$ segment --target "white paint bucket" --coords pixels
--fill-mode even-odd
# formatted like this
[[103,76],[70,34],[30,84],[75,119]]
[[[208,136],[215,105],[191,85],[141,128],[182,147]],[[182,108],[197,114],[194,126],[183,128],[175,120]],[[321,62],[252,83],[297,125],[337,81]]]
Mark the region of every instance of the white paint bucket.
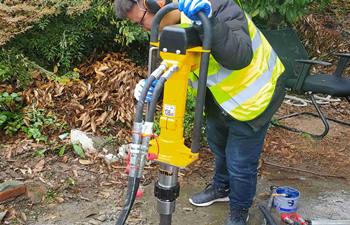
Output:
[[299,191],[293,188],[289,187],[280,187],[276,189],[276,194],[284,194],[287,196],[278,196],[274,197],[274,208],[282,212],[294,212],[297,210],[298,206],[298,200],[300,196],[300,195]]

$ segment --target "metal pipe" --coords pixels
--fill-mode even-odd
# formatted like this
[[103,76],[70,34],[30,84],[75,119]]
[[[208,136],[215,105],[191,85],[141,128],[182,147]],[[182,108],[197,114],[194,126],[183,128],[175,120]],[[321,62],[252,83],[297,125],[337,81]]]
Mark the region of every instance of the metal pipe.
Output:
[[162,214],[160,214],[160,225],[171,225],[172,218],[172,214],[168,215]]
[[178,182],[178,168],[169,164],[161,163],[159,167],[160,172],[159,181],[158,180],[159,185],[165,188],[168,188],[176,186]]
[[178,181],[178,168],[174,166],[164,163],[160,163],[159,170],[159,180],[155,184],[155,195],[158,199],[157,204],[157,210],[160,216],[160,225],[170,225],[171,223],[172,215],[175,211],[175,207],[176,199],[179,195],[180,187]]
[[154,63],[154,59],[156,56],[155,50],[158,50],[158,47],[152,46],[150,46],[149,53],[148,71],[148,77],[150,76],[153,70],[155,62],[154,64],[153,61]]

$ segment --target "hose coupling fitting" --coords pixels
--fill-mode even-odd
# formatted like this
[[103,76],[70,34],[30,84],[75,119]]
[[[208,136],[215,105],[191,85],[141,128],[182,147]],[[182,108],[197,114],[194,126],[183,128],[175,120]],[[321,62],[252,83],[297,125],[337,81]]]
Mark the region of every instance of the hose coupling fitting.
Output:
[[179,68],[177,64],[174,64],[161,76],[167,80],[171,77],[172,74],[176,72]]
[[155,70],[154,71],[151,75],[152,76],[153,76],[157,79],[159,78],[168,67],[167,63],[163,62],[162,62],[159,67]]

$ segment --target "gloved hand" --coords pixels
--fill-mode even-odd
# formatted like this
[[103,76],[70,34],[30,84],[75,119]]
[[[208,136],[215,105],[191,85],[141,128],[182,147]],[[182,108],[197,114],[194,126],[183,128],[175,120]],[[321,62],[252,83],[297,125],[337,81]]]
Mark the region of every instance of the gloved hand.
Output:
[[196,22],[200,21],[199,17],[196,15],[199,11],[203,11],[208,17],[211,17],[212,13],[211,4],[208,0],[179,0],[178,3],[178,7],[179,11],[184,12],[185,15],[192,20]]
[[[134,93],[134,97],[139,101],[141,94],[141,93],[146,82],[146,79],[143,79],[139,81],[135,88]],[[145,102],[150,102],[152,98],[152,96],[156,83],[157,85],[158,80],[154,80],[152,83],[151,87],[149,89],[146,97]]]

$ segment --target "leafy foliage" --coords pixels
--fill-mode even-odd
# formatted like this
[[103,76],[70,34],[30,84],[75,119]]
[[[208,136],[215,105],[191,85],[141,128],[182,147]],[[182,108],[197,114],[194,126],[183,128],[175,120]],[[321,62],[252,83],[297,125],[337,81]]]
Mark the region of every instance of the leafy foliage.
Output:
[[293,24],[300,18],[305,15],[310,4],[319,4],[323,5],[327,4],[331,2],[331,0],[244,0],[243,3],[246,11],[256,20],[262,25],[267,23],[267,26],[284,26],[289,23],[289,24]]
[[1,47],[0,52],[0,82],[7,82],[12,84],[16,84],[16,86],[20,87],[27,86],[29,83],[31,79],[31,75],[29,71],[30,70],[30,66],[25,60],[25,56],[15,49],[11,49],[7,50]]
[[10,94],[6,92],[2,92],[4,93],[0,93],[0,129],[5,129],[7,134],[12,135],[13,133],[18,131],[23,124],[22,117],[23,119],[21,112],[20,114],[21,107],[22,109],[21,103],[21,99],[18,94],[19,93],[14,93]]
[[6,45],[6,49],[15,47],[23,53],[28,58],[49,71],[55,71],[57,67],[59,74],[64,74],[70,71],[95,50],[100,51],[109,51],[118,46],[120,52],[133,45],[129,48],[131,57],[135,56],[138,62],[145,63],[145,58],[147,51],[148,34],[139,26],[130,22],[129,20],[117,21],[113,10],[113,2],[106,0],[100,0],[91,2],[88,9],[83,12],[70,12],[70,7],[74,6],[74,2],[80,2],[71,0],[65,4],[61,4],[61,11],[57,14],[50,14],[35,22],[32,28],[24,33],[18,35],[10,42]]
[[148,33],[140,26],[133,23],[129,20],[123,20],[119,21],[115,21],[113,23],[117,26],[118,32],[116,35],[115,41],[122,46],[127,46],[133,42],[136,41],[140,43],[147,42],[148,42]]
[[55,130],[61,128],[65,129],[65,125],[64,123],[60,123],[57,117],[51,112],[46,113],[46,109],[35,109],[33,105],[32,108],[26,112],[24,116],[23,121],[25,125],[22,126],[21,129],[23,131],[27,134],[28,138],[34,138],[37,142],[42,141],[46,142],[47,141],[47,137],[43,134],[43,129],[47,127],[51,127],[49,128]]
[[28,138],[33,138],[37,141],[47,141],[47,137],[43,134],[42,130],[46,127],[50,127],[50,128],[55,130],[61,128],[65,129],[65,123],[60,123],[56,116],[52,113],[45,113],[47,110],[43,109],[36,110],[33,105],[26,113],[21,104],[21,97],[16,93],[10,93],[5,92],[0,94],[0,129],[10,136],[21,130],[27,134]]
[[50,146],[50,147],[43,149],[37,150],[35,153],[36,156],[42,157],[49,152],[52,153],[59,154],[57,155],[62,156],[67,152],[73,152],[77,155],[82,158],[85,158],[85,154],[83,149],[80,144],[74,144],[68,143],[70,144],[58,145]]
[[113,18],[112,6],[110,2],[101,0],[93,2],[90,9],[81,14],[68,14],[67,8],[62,9],[63,11],[57,15],[51,15],[45,16],[42,20],[38,21],[32,29],[20,35],[17,35],[15,39],[8,44],[8,46],[15,47],[22,51],[27,57],[34,61],[39,65],[52,71],[55,65],[58,67],[61,73],[65,73],[69,71],[82,60],[84,56],[89,54],[94,48],[106,48],[112,44],[116,28],[110,22],[110,18]]
[[73,147],[73,151],[82,158],[85,158],[84,150],[82,148],[80,144],[73,144],[72,147]]

